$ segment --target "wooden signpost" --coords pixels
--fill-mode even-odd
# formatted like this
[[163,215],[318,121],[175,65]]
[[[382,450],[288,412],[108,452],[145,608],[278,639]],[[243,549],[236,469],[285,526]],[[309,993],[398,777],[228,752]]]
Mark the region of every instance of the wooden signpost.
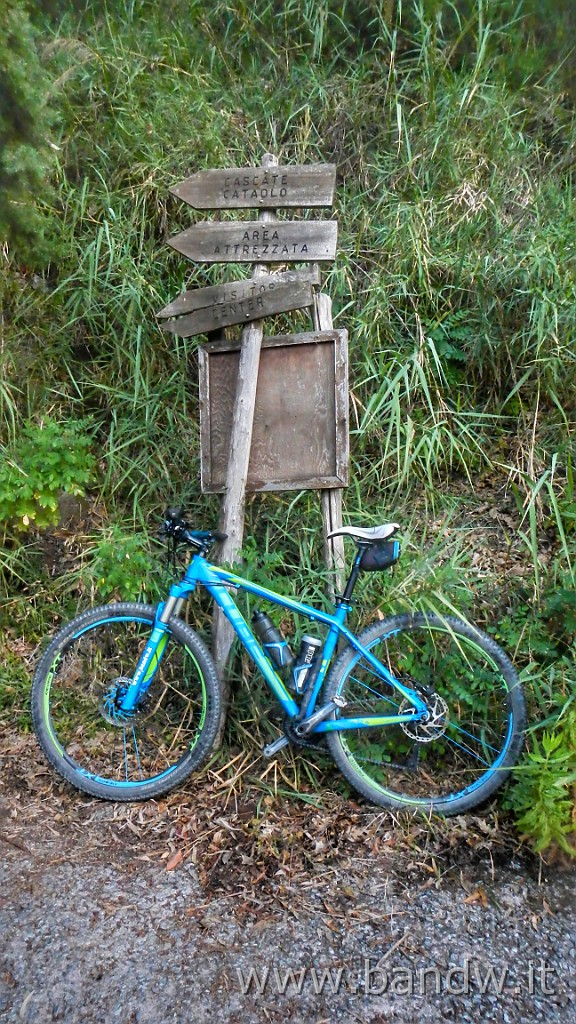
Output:
[[[317,287],[320,283],[320,274],[317,266],[303,270],[279,272],[261,277],[257,284],[251,279],[230,282],[226,284],[207,287],[184,292],[166,306],[157,314],[159,318],[177,316],[209,306],[242,301],[246,297],[257,297],[273,292],[282,285],[295,285],[306,282]],[[271,310],[266,316],[278,310]]]
[[313,300],[311,275],[297,279],[295,274],[278,274],[264,277],[258,280],[246,280],[187,292],[160,312],[157,316],[174,316],[187,308],[193,310],[186,315],[181,315],[178,320],[166,324],[163,328],[181,337],[186,337],[218,330],[223,327],[250,321],[279,313],[312,306]]
[[321,261],[334,259],[336,253],[337,233],[337,223],[333,221],[320,222],[310,221],[277,222],[270,224],[251,221],[206,223],[194,225],[169,240],[169,245],[195,262],[274,263]]
[[336,170],[334,165],[319,164],[299,166],[293,165],[284,167],[269,163],[260,168],[228,169],[211,169],[200,171],[171,188],[171,193],[196,209],[262,208],[267,209],[299,207],[331,206],[334,194]]
[[[328,542],[325,534],[341,524],[341,489],[348,481],[347,334],[333,330],[330,299],[316,291],[320,278],[317,266],[271,273],[271,264],[316,263],[335,258],[338,228],[336,220],[276,220],[275,209],[331,206],[335,187],[334,165],[279,166],[275,157],[267,153],[260,168],[201,170],[169,190],[176,196],[197,209],[259,209],[258,220],[202,222],[167,240],[170,246],[196,262],[253,263],[252,278],[185,292],[159,312],[166,330],[183,337],[219,331],[219,338],[200,352],[202,479],[203,491],[224,491],[219,528],[228,535],[220,550],[221,561],[234,562],[242,550],[245,494],[249,490],[323,488],[326,563],[340,571],[343,556],[342,543]],[[313,306],[314,334],[274,336],[263,341],[263,317]],[[214,623],[213,651],[222,675],[234,634],[217,608]],[[226,341],[222,328],[244,323],[240,343]]]

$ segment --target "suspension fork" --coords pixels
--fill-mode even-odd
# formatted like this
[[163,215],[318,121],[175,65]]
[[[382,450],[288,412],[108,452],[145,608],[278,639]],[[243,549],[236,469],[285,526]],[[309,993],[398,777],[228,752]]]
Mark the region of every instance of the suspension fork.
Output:
[[125,712],[133,712],[138,702],[149,688],[159,666],[170,635],[168,624],[171,619],[178,616],[185,602],[185,598],[181,595],[179,587],[174,587],[175,593],[171,592],[166,602],[161,603],[157,606],[154,624],[150,637],[135,669],[131,682],[119,703],[121,710]]

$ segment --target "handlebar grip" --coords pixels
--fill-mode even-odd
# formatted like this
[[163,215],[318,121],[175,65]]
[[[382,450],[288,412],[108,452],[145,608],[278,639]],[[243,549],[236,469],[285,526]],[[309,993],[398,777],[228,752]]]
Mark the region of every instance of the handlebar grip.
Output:
[[179,534],[181,538],[188,544],[193,547],[200,548],[203,546],[202,541],[198,536],[195,536],[194,532],[188,529],[182,529]]

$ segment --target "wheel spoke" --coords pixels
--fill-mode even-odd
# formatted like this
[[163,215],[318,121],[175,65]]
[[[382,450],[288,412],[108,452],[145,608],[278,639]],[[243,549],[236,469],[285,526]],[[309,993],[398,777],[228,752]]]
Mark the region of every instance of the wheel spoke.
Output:
[[124,764],[124,777],[127,782],[129,778],[128,767],[128,759],[127,742],[126,731],[125,727],[122,731],[123,742]]
[[489,768],[491,767],[490,762],[487,761],[469,747],[464,745],[449,737],[447,737],[448,741],[455,747],[461,750]]
[[138,742],[134,725],[132,725],[132,733],[136,757],[140,778],[143,778],[143,775],[138,746]]
[[[479,738],[454,722],[449,722],[448,728],[456,731],[475,741],[479,745],[488,749],[496,755],[500,752],[499,748],[492,746],[484,740],[479,739]],[[456,745],[458,745],[455,740],[452,740]],[[468,748],[470,753],[474,752]]]
[[382,694],[371,687],[365,682],[355,677],[351,677],[351,680],[365,690],[376,696],[380,700],[392,705],[393,707],[398,708],[399,704],[395,703],[390,697]]

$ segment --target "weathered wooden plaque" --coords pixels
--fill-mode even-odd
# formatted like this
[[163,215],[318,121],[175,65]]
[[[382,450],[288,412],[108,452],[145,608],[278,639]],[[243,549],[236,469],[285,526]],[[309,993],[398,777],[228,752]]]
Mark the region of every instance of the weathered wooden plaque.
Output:
[[226,283],[222,285],[208,287],[184,293],[158,313],[159,317],[178,316],[177,320],[162,325],[163,329],[181,337],[187,337],[216,330],[222,327],[250,321],[283,312],[308,307],[313,303],[312,282],[319,283],[319,270],[297,271],[270,275],[259,278]]
[[[161,318],[177,316],[218,303],[239,300],[243,294],[241,290],[245,287],[250,289],[257,283],[252,278],[186,291],[182,293],[158,312],[157,316]],[[320,285],[320,272],[318,267],[310,267],[303,269],[281,272],[263,276],[258,278],[257,287],[260,293],[264,291],[272,291],[279,285],[306,282],[316,286]]]
[[[262,343],[247,483],[248,492],[344,487],[348,482],[348,420],[347,331],[327,331],[265,338]],[[240,343],[219,341],[199,348],[200,395],[201,483],[203,492],[221,492],[225,489],[228,460],[235,455],[229,448],[240,351]]]
[[327,164],[303,165],[234,169],[211,169],[199,171],[171,188],[170,192],[194,208],[205,209],[264,208],[330,206],[333,201],[336,173],[335,165]]
[[310,262],[330,260],[335,258],[338,226],[336,221],[289,221],[266,224],[259,221],[241,222],[204,222],[193,226],[169,239],[167,244],[189,258],[197,262],[250,262],[265,263]]

